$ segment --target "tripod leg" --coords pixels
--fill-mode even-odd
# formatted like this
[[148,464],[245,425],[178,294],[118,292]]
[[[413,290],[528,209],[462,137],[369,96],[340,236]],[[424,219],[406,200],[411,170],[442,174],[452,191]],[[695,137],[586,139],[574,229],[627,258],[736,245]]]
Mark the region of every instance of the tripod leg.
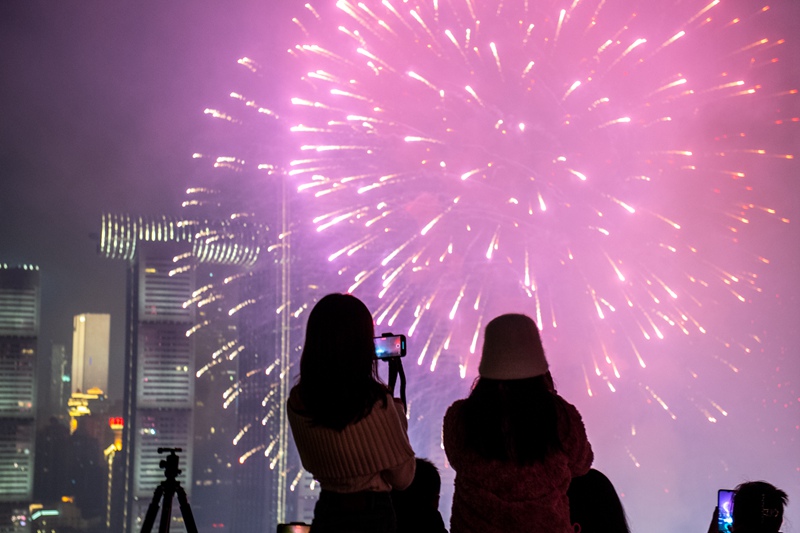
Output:
[[151,533],[153,525],[159,509],[159,505],[163,492],[163,486],[159,485],[154,491],[154,495],[149,506],[142,526],[141,533]]
[[181,512],[187,532],[188,533],[198,533],[197,527],[193,515],[190,505],[187,499],[186,494],[182,486],[178,485],[176,489]]
[[171,516],[172,510],[172,502],[175,488],[171,483],[167,482],[167,485],[164,490],[164,494],[160,524],[159,529],[159,533],[168,533],[170,529]]

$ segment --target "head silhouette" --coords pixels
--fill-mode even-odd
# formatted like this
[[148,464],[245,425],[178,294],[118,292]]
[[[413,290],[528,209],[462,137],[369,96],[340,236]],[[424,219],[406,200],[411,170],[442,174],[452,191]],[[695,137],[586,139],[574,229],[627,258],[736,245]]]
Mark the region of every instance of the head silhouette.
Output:
[[351,295],[334,293],[324,296],[313,308],[308,319],[304,346],[301,357],[299,386],[301,397],[314,422],[330,427],[340,429],[368,414],[376,400],[384,396],[386,391],[378,378],[375,356],[373,319],[369,310],[359,299]]
[[611,481],[602,473],[592,468],[587,474],[573,478],[568,490],[568,494],[570,505],[570,517],[576,532],[583,533],[630,533],[624,509],[617,493]]
[[788,497],[785,492],[764,481],[741,483],[735,490],[732,513],[733,521],[732,530],[736,533],[778,533],[783,520],[784,508],[788,501]]
[[437,468],[430,460],[417,457],[416,462],[416,468],[413,481],[405,490],[392,490],[392,500],[396,515],[398,533],[446,533],[441,515],[438,510],[441,484],[441,478]]

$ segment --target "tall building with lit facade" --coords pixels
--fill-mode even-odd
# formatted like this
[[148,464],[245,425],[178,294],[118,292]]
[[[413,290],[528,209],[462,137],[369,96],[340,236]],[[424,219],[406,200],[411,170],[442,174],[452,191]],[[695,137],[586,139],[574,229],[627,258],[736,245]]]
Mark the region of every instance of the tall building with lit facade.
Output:
[[28,513],[33,494],[35,436],[37,343],[39,331],[40,284],[38,267],[30,266],[12,267],[0,263],[0,532],[26,532],[30,530]]
[[[239,337],[238,316],[228,316],[227,298],[205,304],[197,309],[197,322],[209,324],[193,335],[198,369],[195,384],[195,407],[193,481],[191,505],[196,522],[201,531],[214,530],[231,533],[234,513],[234,466],[236,462],[236,447],[233,443],[239,430],[236,414],[239,405],[236,400],[228,401],[231,397],[231,388],[235,386],[239,377],[238,360],[230,361],[231,347],[236,346]],[[198,284],[215,279],[226,269],[217,268],[201,269],[197,274]]]
[[108,392],[109,353],[110,341],[110,315],[86,313],[77,315],[73,319],[73,340],[71,378],[71,393],[86,392],[92,388],[98,388],[104,392]]
[[[139,531],[155,489],[165,478],[159,463],[164,456],[157,453],[158,448],[181,448],[180,459],[181,474],[178,479],[191,499],[193,480],[194,431],[196,410],[195,384],[196,368],[195,333],[207,326],[206,321],[199,321],[196,310],[197,284],[197,267],[207,265],[249,267],[256,263],[260,250],[258,229],[230,221],[186,221],[168,217],[141,217],[105,215],[102,221],[99,250],[105,257],[128,261],[125,371],[123,400],[124,422],[122,448],[116,459],[123,463],[119,493],[121,516],[112,520],[112,530],[128,532]],[[180,517],[180,511],[175,509],[173,517]]]
[[[282,406],[279,401],[269,402],[269,398],[276,398],[280,372],[275,364],[280,332],[274,327],[265,327],[265,319],[273,314],[265,310],[278,308],[274,285],[262,271],[245,280],[244,289],[245,293],[261,295],[260,305],[246,307],[240,314],[240,343],[243,349],[237,357],[239,374],[248,378],[239,380],[236,415],[238,427],[246,430],[237,435],[237,455],[234,466],[233,532],[238,533],[253,533],[275,527],[270,523],[278,513],[277,485],[278,477],[266,474],[277,470],[273,460],[278,454],[279,423]],[[265,369],[271,367],[269,374]]]
[[[341,287],[341,280],[325,284],[324,279],[338,278],[318,245],[318,239],[305,239],[305,235],[319,235],[306,217],[308,205],[295,194],[287,155],[291,140],[282,131],[277,113],[259,107],[236,92],[218,111],[209,109],[210,116],[226,118],[217,122],[214,133],[201,143],[195,157],[202,186],[186,191],[191,197],[184,204],[188,211],[196,210],[216,216],[260,220],[269,230],[269,244],[255,269],[250,269],[246,278],[238,278],[236,284],[243,291],[239,299],[250,302],[237,312],[238,342],[232,350],[238,374],[236,383],[228,390],[229,412],[234,406],[238,430],[234,440],[232,533],[260,533],[274,530],[277,522],[287,522],[303,518],[313,491],[305,493],[302,486],[314,486],[304,475],[289,432],[284,406],[297,371],[307,312],[322,290]],[[270,94],[275,88],[262,77],[242,70],[230,73],[243,93]]]
[[59,418],[64,418],[67,411],[67,403],[70,393],[70,366],[65,345],[63,344],[54,343],[51,347],[51,363],[50,386],[48,397],[49,411],[49,415]]

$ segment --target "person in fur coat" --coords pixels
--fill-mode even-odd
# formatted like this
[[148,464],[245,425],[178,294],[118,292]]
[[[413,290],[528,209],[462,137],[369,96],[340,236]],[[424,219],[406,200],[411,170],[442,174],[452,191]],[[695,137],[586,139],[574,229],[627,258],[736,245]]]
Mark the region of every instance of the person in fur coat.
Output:
[[449,462],[456,472],[450,533],[506,533],[511,532],[572,533],[567,492],[571,479],[588,473],[593,460],[593,453],[580,415],[576,408],[556,393],[536,324],[526,315],[508,314],[493,319],[486,327],[479,373],[468,398],[454,402],[446,412],[443,429],[444,448]]

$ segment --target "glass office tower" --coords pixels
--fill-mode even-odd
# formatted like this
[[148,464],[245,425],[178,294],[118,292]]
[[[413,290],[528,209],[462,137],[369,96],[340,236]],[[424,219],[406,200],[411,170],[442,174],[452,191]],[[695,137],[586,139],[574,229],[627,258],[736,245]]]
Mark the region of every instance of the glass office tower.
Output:
[[32,266],[11,267],[0,263],[0,532],[26,532],[30,530],[29,505],[32,499],[34,464],[36,399],[36,360],[39,329],[40,285],[38,267]]
[[[124,422],[122,449],[114,461],[121,461],[119,483],[113,496],[119,503],[111,506],[121,510],[120,516],[112,520],[112,528],[118,531],[139,531],[155,489],[165,478],[159,463],[166,456],[158,453],[158,448],[179,448],[181,474],[178,479],[191,499],[193,485],[194,429],[198,406],[195,395],[196,364],[195,333],[208,325],[196,315],[197,270],[204,265],[249,267],[256,263],[260,250],[258,229],[229,222],[186,221],[167,217],[140,217],[105,215],[102,220],[100,252],[109,258],[126,260],[128,264],[127,289],[125,374],[123,400]],[[175,508],[172,519],[180,519],[181,513]]]

